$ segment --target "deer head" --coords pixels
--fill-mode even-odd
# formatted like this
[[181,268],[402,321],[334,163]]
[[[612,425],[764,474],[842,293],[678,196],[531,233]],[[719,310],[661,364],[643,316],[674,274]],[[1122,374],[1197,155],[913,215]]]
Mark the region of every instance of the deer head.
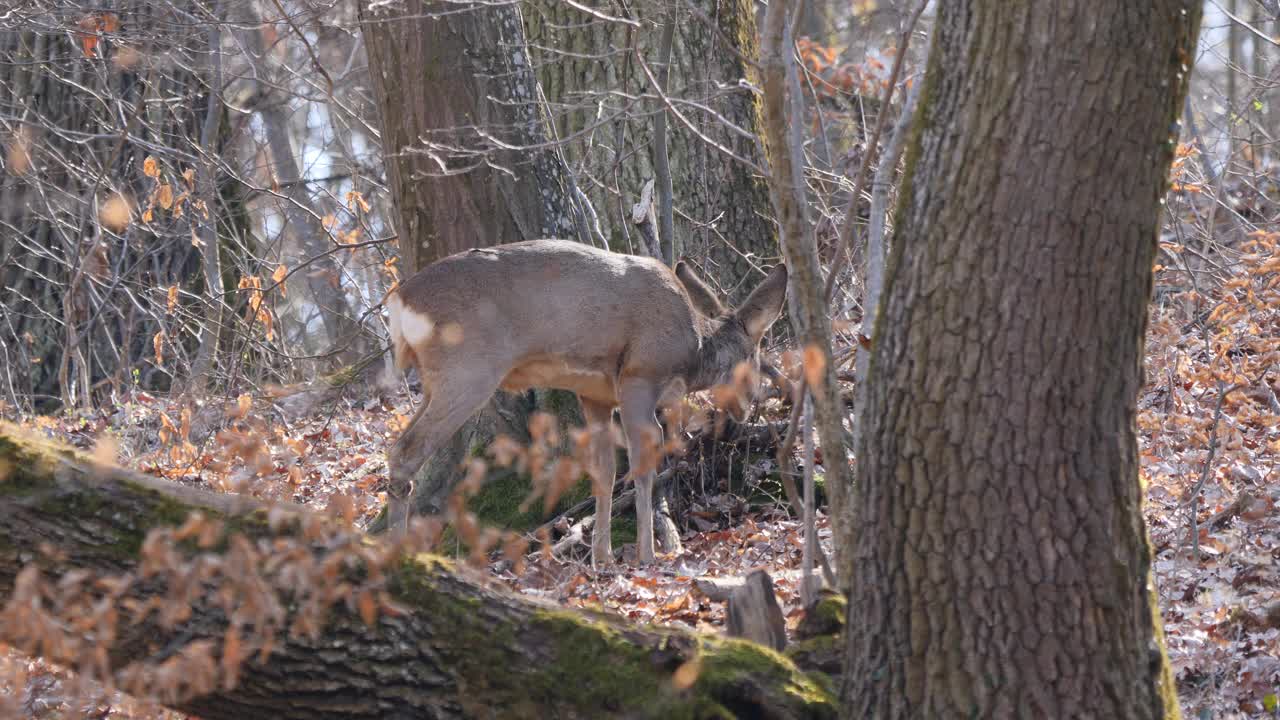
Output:
[[725,392],[716,393],[718,404],[737,421],[742,421],[752,402],[758,397],[760,361],[759,346],[765,332],[780,317],[786,295],[788,276],[785,265],[776,265],[765,279],[737,309],[728,309],[718,298],[715,292],[696,275],[684,259],[675,265],[674,273],[688,294],[691,304],[705,320],[702,329],[702,345],[699,352],[699,371],[688,389],[693,392],[710,388],[726,388]]

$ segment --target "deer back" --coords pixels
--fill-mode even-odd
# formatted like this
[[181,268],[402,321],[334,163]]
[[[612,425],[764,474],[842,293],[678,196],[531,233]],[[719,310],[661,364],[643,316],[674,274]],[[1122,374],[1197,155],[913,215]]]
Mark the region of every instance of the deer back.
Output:
[[393,346],[398,367],[416,365],[422,374],[446,370],[455,363],[485,363],[517,371],[529,363],[561,362],[570,370],[616,376],[629,373],[662,378],[694,374],[708,320],[695,310],[682,283],[669,268],[654,259],[603,251],[572,241],[534,240],[462,252],[437,261],[405,281],[388,299]]

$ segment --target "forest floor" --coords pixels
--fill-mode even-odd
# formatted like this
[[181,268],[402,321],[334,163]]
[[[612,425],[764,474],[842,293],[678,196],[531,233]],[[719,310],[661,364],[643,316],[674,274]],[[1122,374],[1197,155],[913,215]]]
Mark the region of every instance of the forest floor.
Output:
[[[1274,717],[1280,681],[1280,626],[1265,611],[1280,604],[1280,479],[1276,473],[1280,447],[1280,281],[1273,243],[1240,258],[1238,272],[1212,297],[1162,291],[1162,280],[1175,287],[1175,270],[1159,268],[1146,352],[1146,383],[1139,400],[1137,422],[1146,495],[1145,514],[1156,554],[1155,571],[1170,656],[1187,718]],[[322,510],[336,500],[353,507],[361,523],[373,519],[382,507],[386,477],[384,450],[418,400],[408,393],[332,405],[322,412],[291,420],[260,420],[257,437],[240,437],[242,450],[229,463],[208,443],[198,447],[191,440],[193,419],[169,399],[135,391],[114,408],[33,418],[2,413],[53,437],[115,457],[120,464],[189,484],[299,502]],[[798,570],[801,556],[801,526],[778,508],[754,507],[722,494],[707,496],[680,553],[662,556],[655,567],[599,575],[580,562],[534,560],[517,576],[501,561],[490,566],[514,591],[555,600],[567,606],[601,605],[636,621],[675,624],[706,631],[722,631],[725,607],[697,591],[695,579],[744,575],[758,567],[770,571],[790,630],[801,617]],[[67,707],[68,672],[0,648],[0,691],[16,670],[26,672],[21,702],[29,718],[88,716],[100,718],[182,717],[117,695],[88,710]],[[270,399],[245,397],[225,403],[231,416],[266,418]],[[828,554],[831,550],[831,528],[821,515],[818,535]]]

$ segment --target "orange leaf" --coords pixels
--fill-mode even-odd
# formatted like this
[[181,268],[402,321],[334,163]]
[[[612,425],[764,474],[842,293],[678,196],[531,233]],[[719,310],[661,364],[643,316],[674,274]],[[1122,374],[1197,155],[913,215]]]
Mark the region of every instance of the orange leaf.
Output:
[[116,232],[121,232],[128,226],[132,211],[132,203],[122,194],[117,192],[108,197],[101,205],[99,211],[99,220],[103,225]]
[[154,157],[149,156],[145,158],[143,166],[144,173],[147,177],[158,178],[160,172],[159,169],[158,164]]
[[178,298],[178,287],[176,283],[168,288],[167,297],[167,310],[170,314],[176,309]]
[[362,211],[366,213],[370,211],[371,207],[364,199],[362,193],[355,191],[349,191],[346,195],[347,203],[348,207],[354,210],[354,204],[358,204]]
[[242,419],[248,415],[252,407],[252,397],[247,393],[242,393],[237,399],[237,419]]
[[279,285],[279,289],[282,297],[286,296],[286,287],[283,283],[288,274],[288,268],[283,264],[279,264],[272,275],[272,281]]
[[153,335],[153,345],[155,353],[155,361],[158,366],[162,366],[164,361],[163,353],[164,331],[162,330]]
[[24,175],[31,167],[31,155],[32,133],[25,125],[18,128],[9,146],[6,156],[7,165],[9,172],[15,175]]
[[88,16],[79,21],[78,27],[89,32],[82,32],[76,33],[81,42],[83,55],[88,58],[94,57],[99,40],[97,34],[93,32],[97,27],[97,22],[92,16]]
[[807,345],[804,350],[803,366],[806,380],[810,388],[820,388],[824,378],[826,359],[821,349],[814,345]]
[[371,592],[367,590],[361,592],[358,602],[360,615],[365,624],[371,627],[376,623],[377,617],[377,605]]

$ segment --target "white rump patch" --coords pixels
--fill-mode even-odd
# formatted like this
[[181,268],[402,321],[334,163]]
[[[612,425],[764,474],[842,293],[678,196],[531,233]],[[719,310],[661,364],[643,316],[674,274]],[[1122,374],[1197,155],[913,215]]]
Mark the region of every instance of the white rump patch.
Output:
[[413,348],[424,346],[434,333],[434,324],[428,315],[407,308],[396,293],[388,298],[387,304],[389,312],[389,326],[396,366],[402,371],[407,369],[411,362]]

